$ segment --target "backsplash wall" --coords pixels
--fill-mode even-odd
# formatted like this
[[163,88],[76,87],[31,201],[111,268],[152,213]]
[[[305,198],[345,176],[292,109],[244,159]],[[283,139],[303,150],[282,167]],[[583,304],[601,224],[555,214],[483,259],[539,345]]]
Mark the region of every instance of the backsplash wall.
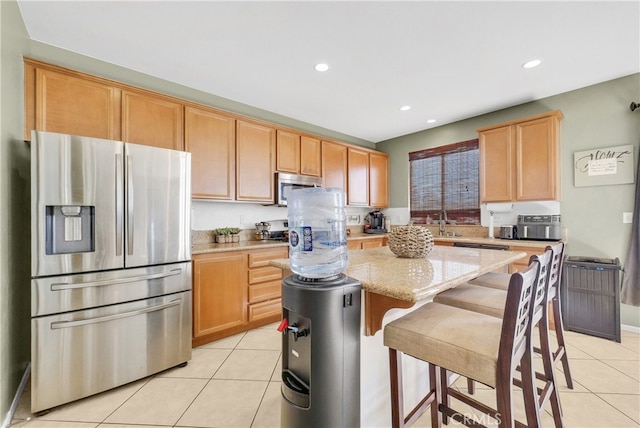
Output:
[[[251,203],[241,203],[212,201],[192,200],[192,230],[210,230],[223,227],[237,227],[243,229],[255,229],[255,222],[283,219],[287,219],[287,207],[267,206]],[[354,215],[359,216],[359,221],[352,221],[347,224],[354,225],[364,225],[365,215],[374,209],[369,208],[347,207],[347,215]]]

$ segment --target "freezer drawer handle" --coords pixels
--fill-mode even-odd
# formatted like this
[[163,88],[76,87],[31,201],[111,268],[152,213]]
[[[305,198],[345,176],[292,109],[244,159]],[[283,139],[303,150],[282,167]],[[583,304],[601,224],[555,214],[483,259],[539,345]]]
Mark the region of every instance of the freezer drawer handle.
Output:
[[122,278],[99,281],[74,283],[71,284],[67,283],[53,283],[51,286],[51,291],[59,291],[92,287],[106,286],[154,279],[178,275],[182,273],[182,268],[176,268],[167,272],[163,272],[133,277]]
[[110,321],[139,315],[169,308],[178,305],[182,304],[182,299],[177,299],[167,303],[155,306],[134,311],[106,316],[73,321],[63,321],[51,323],[51,329],[69,328]]

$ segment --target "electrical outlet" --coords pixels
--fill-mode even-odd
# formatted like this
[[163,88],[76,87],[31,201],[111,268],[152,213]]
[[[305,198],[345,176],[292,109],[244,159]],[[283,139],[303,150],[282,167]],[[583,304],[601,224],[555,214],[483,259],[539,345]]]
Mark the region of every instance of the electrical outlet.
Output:
[[624,223],[632,223],[633,217],[633,212],[623,212],[622,221]]

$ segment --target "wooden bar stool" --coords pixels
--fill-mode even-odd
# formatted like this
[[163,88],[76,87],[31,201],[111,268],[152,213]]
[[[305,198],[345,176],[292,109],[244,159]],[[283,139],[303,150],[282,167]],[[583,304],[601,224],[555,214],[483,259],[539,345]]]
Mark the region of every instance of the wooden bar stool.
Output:
[[[565,344],[563,324],[561,312],[560,290],[564,249],[564,243],[561,242],[555,245],[545,247],[553,250],[553,261],[554,265],[557,269],[557,275],[555,275],[555,280],[552,279],[549,285],[548,300],[551,303],[553,320],[556,336],[556,349],[552,352],[554,367],[561,361],[565,380],[568,388],[573,389],[573,383]],[[506,290],[508,286],[510,274],[496,273],[491,272],[483,275],[468,282],[469,284],[502,290]],[[539,353],[539,348],[534,350]]]
[[[543,388],[538,390],[537,402],[538,408],[543,408],[547,401],[550,401],[556,427],[563,427],[562,415],[553,365],[553,356],[550,349],[550,342],[548,326],[548,300],[549,284],[555,281],[558,274],[559,264],[554,257],[554,249],[549,247],[544,254],[531,256],[530,263],[539,262],[541,267],[540,276],[543,280],[540,290],[543,294],[543,303],[539,312],[535,313],[531,321],[533,327],[537,327],[540,338],[540,348],[536,348],[542,359],[543,371],[535,373],[537,379],[542,380],[544,384]],[[439,294],[434,298],[434,302],[448,305],[496,317],[503,318],[508,291],[492,288],[481,287],[473,285],[465,284]],[[473,383],[469,382],[469,392],[473,394]],[[561,244],[555,250],[561,253]],[[522,385],[517,379],[515,385]]]
[[[500,427],[513,427],[515,423],[512,402],[512,385],[519,365],[521,367],[522,387],[528,426],[540,427],[540,419],[532,370],[531,321],[538,306],[543,304],[544,295],[535,292],[543,280],[539,279],[540,263],[534,262],[524,272],[512,274],[503,319],[437,303],[429,303],[386,325],[384,329],[384,344],[389,348],[391,391],[392,423],[393,428],[409,426],[430,406],[432,427],[441,427],[439,413],[445,422],[450,417],[468,426],[480,426],[450,407],[449,397],[453,397],[498,420]],[[403,410],[401,353],[429,363],[429,392],[405,418]],[[492,408],[446,384],[447,371],[453,372],[495,388],[497,403],[496,409]]]

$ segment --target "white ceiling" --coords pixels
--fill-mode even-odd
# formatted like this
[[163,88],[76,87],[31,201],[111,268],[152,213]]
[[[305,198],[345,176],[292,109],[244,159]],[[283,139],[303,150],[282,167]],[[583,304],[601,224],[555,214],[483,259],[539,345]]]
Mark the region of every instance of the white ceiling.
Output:
[[[484,2],[478,1],[333,1],[257,2],[247,1],[44,1],[18,0],[30,38],[36,40],[338,132],[376,142],[635,73],[640,72],[640,1],[539,1],[535,2],[513,1]],[[533,58],[544,60],[539,67],[525,71],[520,65]],[[315,63],[326,62],[332,68],[323,74],[314,70]],[[639,94],[629,94],[629,101],[640,102]],[[398,109],[405,104],[413,107],[405,113]]]

